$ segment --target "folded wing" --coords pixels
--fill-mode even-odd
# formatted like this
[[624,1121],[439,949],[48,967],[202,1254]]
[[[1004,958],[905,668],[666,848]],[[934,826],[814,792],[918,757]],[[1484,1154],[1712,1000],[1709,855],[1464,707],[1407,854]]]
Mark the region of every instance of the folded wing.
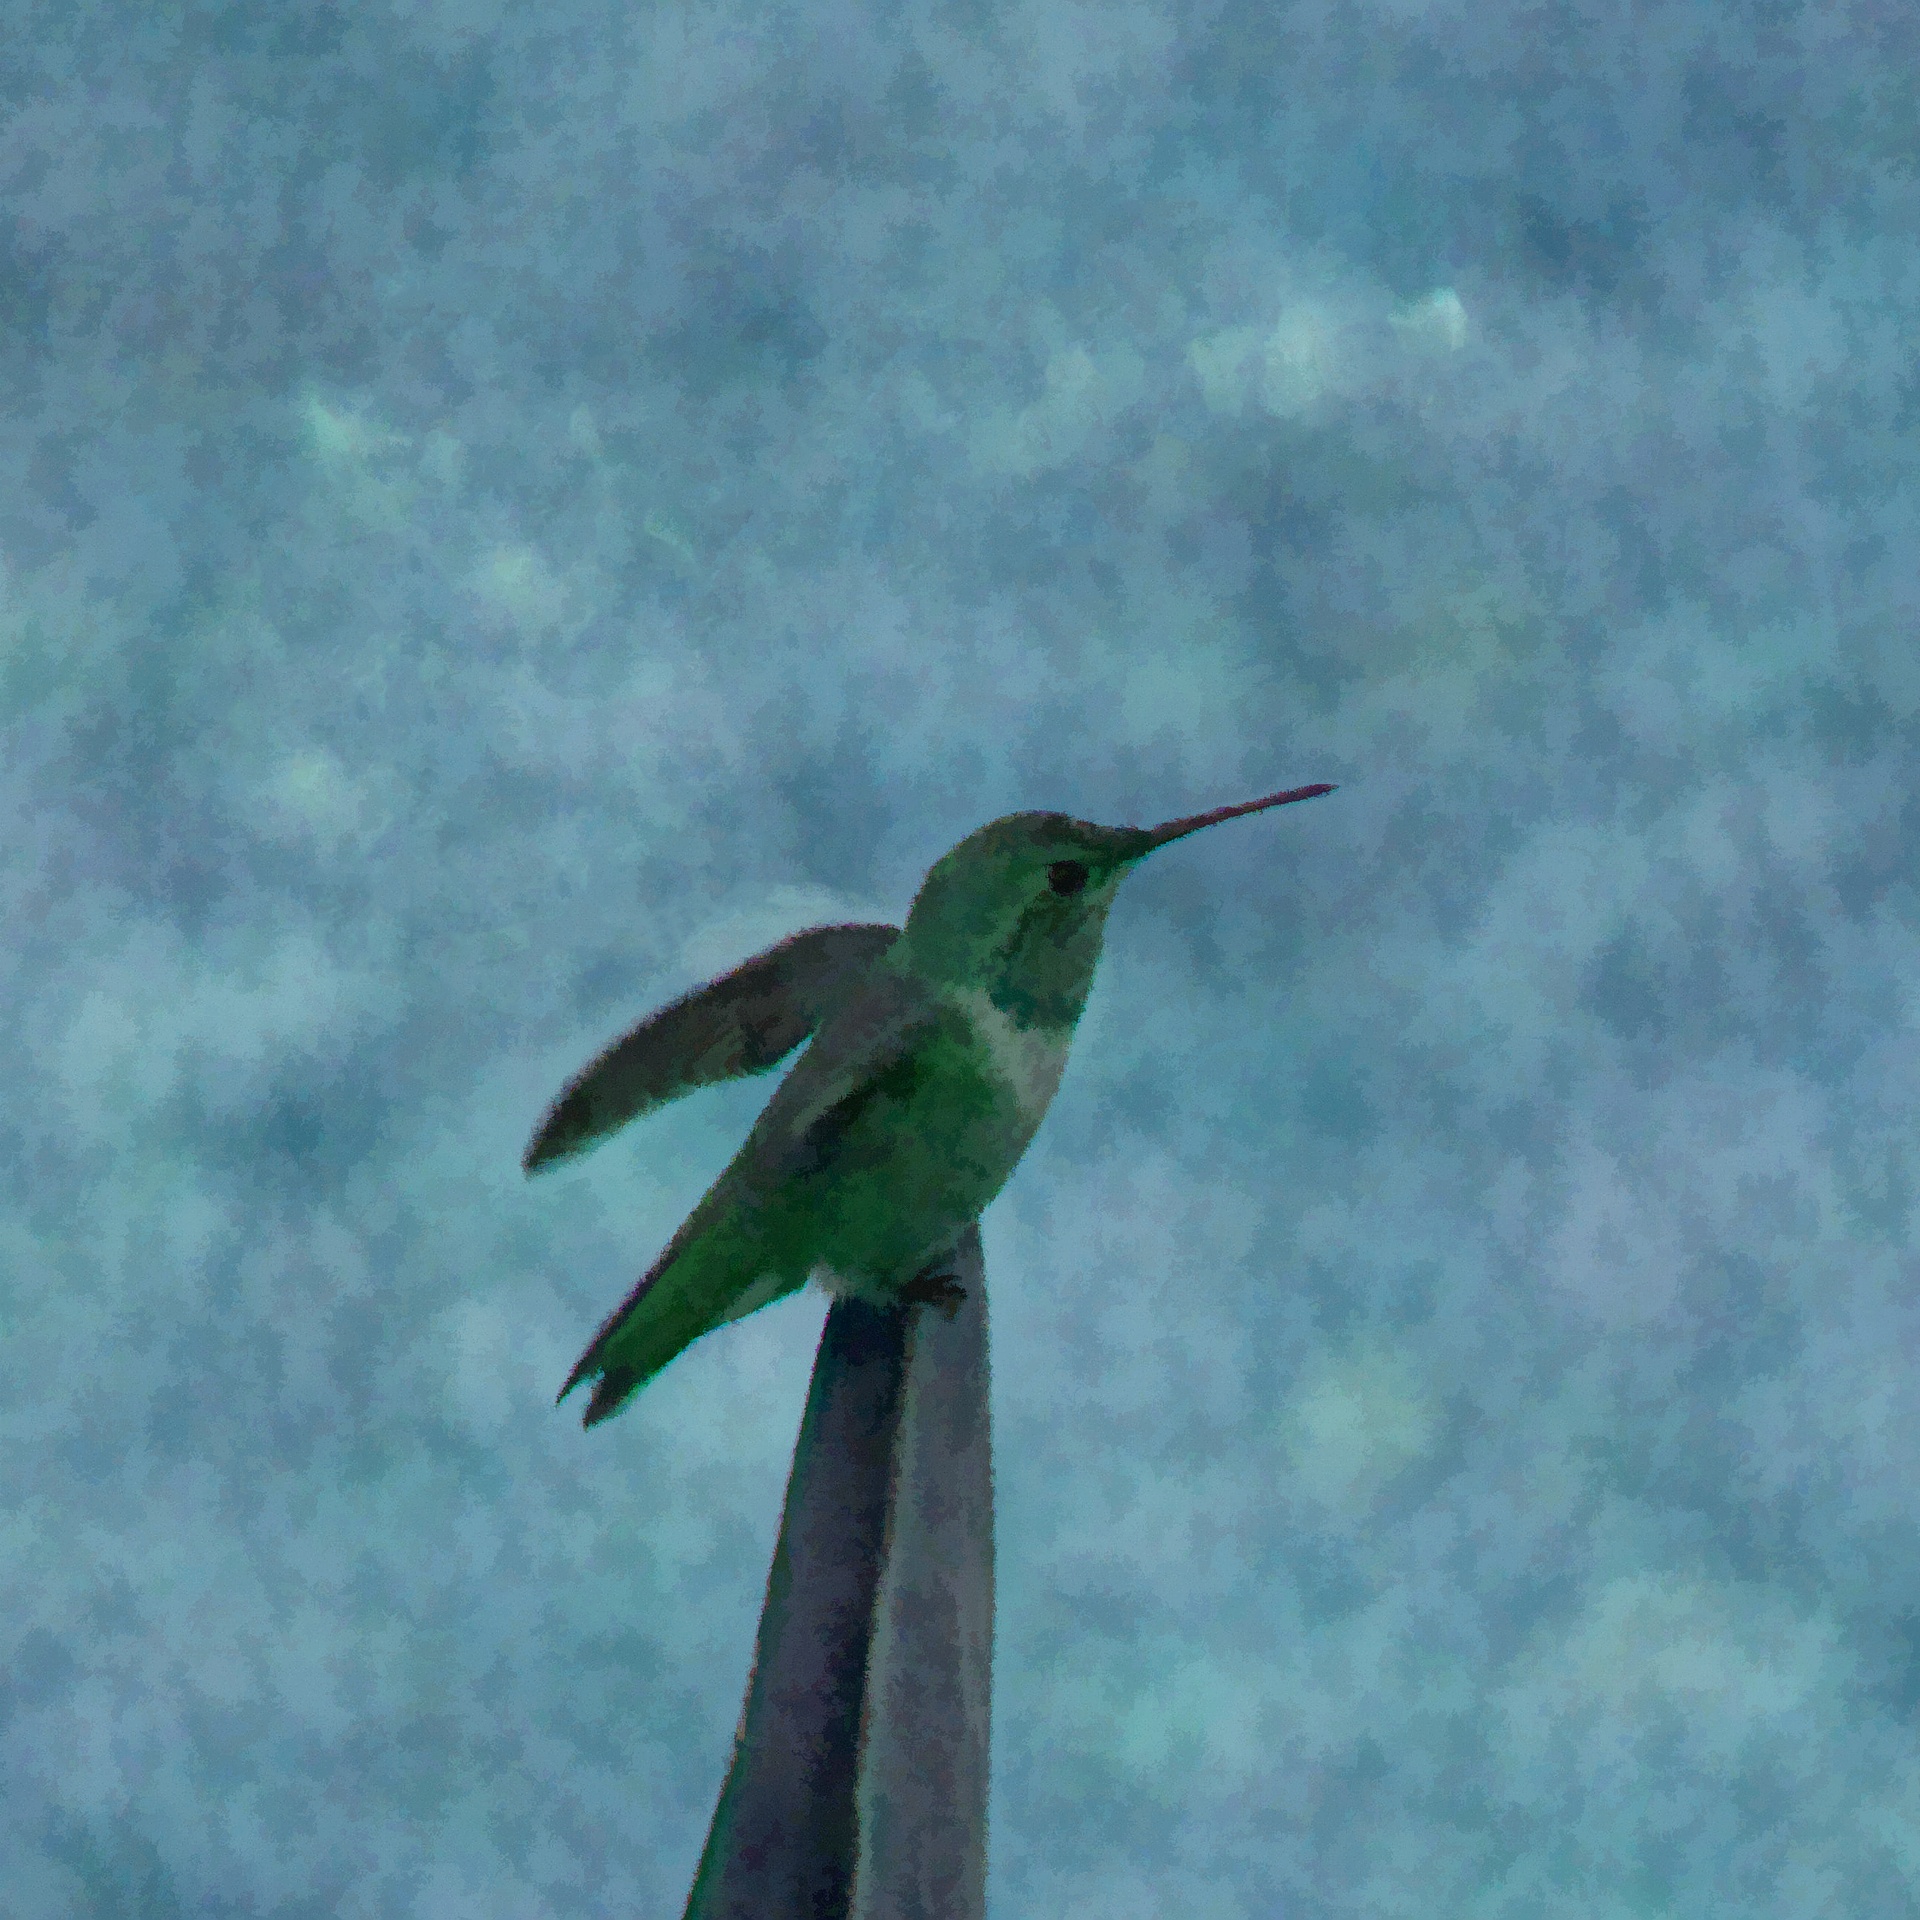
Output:
[[846,924],[810,929],[788,939],[649,1016],[592,1062],[566,1087],[535,1133],[522,1161],[528,1174],[586,1150],[637,1116],[698,1087],[767,1070],[807,1038],[899,937],[899,929],[884,924]]

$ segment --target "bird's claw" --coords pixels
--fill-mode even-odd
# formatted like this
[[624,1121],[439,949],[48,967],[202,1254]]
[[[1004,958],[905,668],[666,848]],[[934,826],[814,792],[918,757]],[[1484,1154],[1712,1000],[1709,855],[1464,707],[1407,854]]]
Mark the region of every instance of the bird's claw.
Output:
[[922,1270],[902,1287],[900,1297],[904,1303],[938,1308],[949,1321],[967,1299],[967,1291],[950,1272],[940,1265]]

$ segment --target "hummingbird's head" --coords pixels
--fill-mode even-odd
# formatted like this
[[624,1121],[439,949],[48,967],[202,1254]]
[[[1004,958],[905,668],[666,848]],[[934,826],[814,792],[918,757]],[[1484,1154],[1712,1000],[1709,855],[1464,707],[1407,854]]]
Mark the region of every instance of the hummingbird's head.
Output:
[[1106,827],[1054,812],[1030,812],[1006,816],[974,831],[933,865],[911,906],[904,939],[917,970],[944,985],[977,989],[1023,1025],[1072,1027],[1085,1004],[1115,892],[1126,872],[1155,848],[1219,820],[1331,791],[1324,783],[1169,822],[1157,828]]
[[1058,813],[1032,812],[1009,815],[979,828],[944,855],[927,874],[907,916],[905,935],[918,970],[942,984],[980,990],[1024,1025],[1072,1025],[1084,1004],[1114,893],[1127,867],[1148,850],[1142,830],[1105,828]]

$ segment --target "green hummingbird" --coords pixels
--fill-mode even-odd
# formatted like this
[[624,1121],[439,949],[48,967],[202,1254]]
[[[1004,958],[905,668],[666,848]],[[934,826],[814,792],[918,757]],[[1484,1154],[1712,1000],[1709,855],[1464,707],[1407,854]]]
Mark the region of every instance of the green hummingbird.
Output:
[[583,1425],[601,1422],[701,1335],[787,1295],[816,1273],[832,1293],[955,1308],[961,1296],[941,1257],[1002,1188],[1030,1142],[1058,1086],[1101,951],[1105,923],[1121,878],[1148,853],[1207,825],[1334,791],[1320,782],[1146,828],[1104,827],[1055,812],[1018,812],[978,828],[930,868],[900,929],[883,923],[822,926],[795,935],[650,1016],[577,1075],[548,1112],[522,1159],[527,1174],[582,1151],[638,1115],[697,1087],[770,1069],[811,1034],[812,1043],[775,1091],[738,1153],[579,1358],[558,1398],[594,1378]]

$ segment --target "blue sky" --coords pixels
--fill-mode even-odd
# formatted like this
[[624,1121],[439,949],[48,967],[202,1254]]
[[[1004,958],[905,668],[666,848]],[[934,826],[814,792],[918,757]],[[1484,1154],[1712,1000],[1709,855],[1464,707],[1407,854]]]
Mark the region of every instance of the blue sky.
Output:
[[1034,1920],[1897,1915],[1920,1899],[1920,1407],[1910,1118],[1920,1054],[1915,536],[1919,28],[1868,5],[625,6],[113,4],[13,7],[0,43],[0,694],[7,941],[0,1271],[0,1840],[13,1912],[41,1916],[569,1916],[678,1912],[727,1756],[822,1301],[810,1291],[704,1342],[592,1435],[550,1402],[581,1346],[728,1158],[770,1083],[706,1092],[531,1185],[517,1157],[559,1083],[646,1009],[801,925],[902,914],[925,867],[983,819],[1031,806],[1141,823],[1319,778],[1339,795],[1184,841],[1129,880],[1055,1111],[987,1220],[1001,1533],[991,1905]]

